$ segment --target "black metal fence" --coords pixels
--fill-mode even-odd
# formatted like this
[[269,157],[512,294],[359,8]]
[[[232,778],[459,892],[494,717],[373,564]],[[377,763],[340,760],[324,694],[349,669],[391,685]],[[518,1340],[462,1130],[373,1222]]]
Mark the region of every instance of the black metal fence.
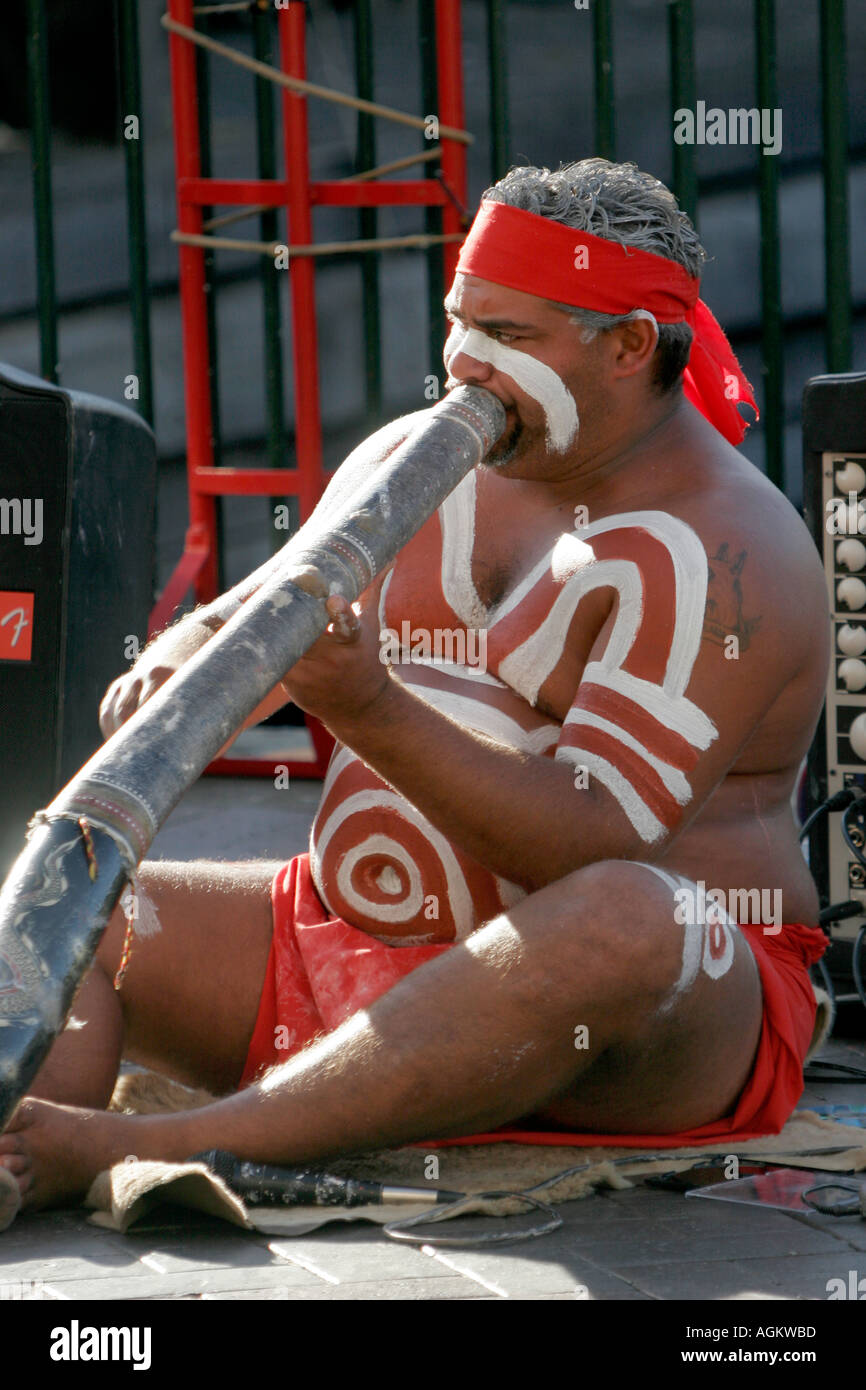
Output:
[[[813,0],[820,57],[822,172],[824,216],[825,370],[848,371],[852,354],[852,302],[849,236],[849,159],[845,0]],[[145,196],[138,0],[113,0],[121,137],[125,156],[130,310],[140,412],[152,423],[154,411],[148,256],[147,202]],[[55,233],[52,191],[52,94],[49,80],[46,0],[26,0],[26,40],[41,371],[48,380],[58,380],[58,301],[55,272]],[[766,472],[783,486],[784,354],[780,256],[780,165],[767,155],[758,158],[751,185],[760,209],[760,306],[763,415]],[[659,11],[666,11],[671,156],[674,192],[697,224],[702,214],[702,185],[697,173],[695,145],[674,140],[674,112],[697,106],[695,0],[659,0]],[[592,44],[595,152],[612,159],[619,158],[615,82],[619,38],[612,0],[575,0],[574,9],[590,9],[585,39]],[[509,73],[508,0],[476,0],[485,7],[490,181],[502,176],[512,159],[509,93],[516,74]],[[266,405],[263,433],[271,462],[275,467],[285,448],[279,290],[266,265],[262,272]],[[364,345],[367,411],[372,420],[382,415],[380,256],[362,257]],[[777,0],[753,0],[754,105],[771,111],[779,105]],[[358,96],[374,96],[374,0],[354,0],[355,79]],[[256,57],[272,62],[273,5],[266,0],[250,3],[202,6],[197,22],[206,27],[215,12],[237,11],[250,15]],[[259,176],[275,176],[278,154],[270,85],[257,79],[255,112]],[[422,101],[430,102],[433,36],[428,0],[418,0],[418,26],[422,57]],[[375,165],[375,132],[372,117],[360,115],[357,126],[357,167]],[[442,349],[438,310],[445,287],[430,275],[431,358]],[[201,110],[205,157],[209,147],[208,58],[200,52]],[[362,237],[375,236],[378,213],[370,208],[358,213]],[[276,212],[262,214],[262,239],[276,240]]]

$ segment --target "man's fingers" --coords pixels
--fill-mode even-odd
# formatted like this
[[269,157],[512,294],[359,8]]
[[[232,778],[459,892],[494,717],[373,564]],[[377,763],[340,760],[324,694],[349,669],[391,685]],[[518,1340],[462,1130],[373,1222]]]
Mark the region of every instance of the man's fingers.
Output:
[[106,739],[110,737],[137,712],[140,707],[158,690],[172,672],[160,667],[157,671],[151,672],[145,681],[122,677],[110,687],[100,708],[99,721],[101,731]]
[[[124,683],[126,678],[121,677],[111,685],[100,707],[99,716],[99,724],[103,735],[106,739],[112,736],[129,715],[124,713],[125,708],[130,702],[130,693],[124,694]],[[133,700],[133,709],[137,703],[140,685],[136,682],[131,693]]]
[[326,608],[331,617],[331,622],[327,630],[329,635],[342,644],[350,644],[356,642],[360,634],[360,621],[357,614],[347,600],[339,596],[333,596],[326,602]]

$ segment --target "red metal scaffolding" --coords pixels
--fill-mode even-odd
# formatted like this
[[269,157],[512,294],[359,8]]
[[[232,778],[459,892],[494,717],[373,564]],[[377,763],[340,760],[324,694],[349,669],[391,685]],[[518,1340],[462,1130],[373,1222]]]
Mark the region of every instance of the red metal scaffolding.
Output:
[[[198,109],[196,46],[189,36],[170,30],[170,48],[179,228],[181,236],[202,237],[204,207],[286,207],[289,242],[294,249],[314,246],[313,211],[316,207],[436,206],[442,209],[444,266],[448,283],[456,265],[459,238],[465,231],[460,209],[466,205],[466,144],[446,134],[445,128],[464,129],[460,0],[434,0],[441,158],[441,178],[350,181],[311,180],[307,107],[308,95],[280,87],[285,171],[284,180],[203,178]],[[190,522],[182,555],[151,617],[151,633],[164,627],[192,587],[198,602],[210,602],[218,593],[217,497],[234,495],[297,496],[301,523],[309,517],[324,488],[314,261],[311,254],[291,254],[289,266],[295,398],[296,466],[284,468],[236,468],[215,465],[210,384],[210,360],[205,283],[206,238],[202,245],[180,244],[179,249]],[[305,0],[292,0],[278,11],[280,71],[292,78],[306,79]],[[310,724],[317,761],[296,766],[298,775],[321,776],[331,739],[314,720]],[[169,0],[168,19],[190,30],[194,29],[194,0]],[[222,759],[218,771],[252,770],[246,764]]]

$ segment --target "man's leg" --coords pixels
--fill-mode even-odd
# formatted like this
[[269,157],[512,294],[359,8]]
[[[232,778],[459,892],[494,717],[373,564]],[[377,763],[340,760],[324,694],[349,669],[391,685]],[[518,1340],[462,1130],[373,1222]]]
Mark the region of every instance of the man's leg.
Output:
[[141,867],[141,882],[158,913],[163,929],[153,937],[135,939],[129,965],[118,992],[113,984],[122,953],[126,924],[120,909],[114,912],[90,971],[77,994],[69,1020],[29,1090],[31,1095],[70,1105],[106,1108],[115,1084],[121,1056],[188,1084],[223,1094],[236,1088],[241,1075],[256,1017],[272,934],[270,886],[279,863],[179,863],[154,861]]
[[36,1204],[61,1200],[84,1190],[96,1172],[129,1154],[171,1160],[217,1146],[252,1160],[294,1163],[436,1137],[485,1131],[529,1114],[598,1132],[665,1133],[698,1126],[729,1114],[750,1073],[761,1029],[761,992],[755,961],[739,932],[729,966],[710,975],[701,967],[685,986],[688,931],[675,920],[673,891],[644,866],[615,861],[592,865],[527,898],[439,958],[424,965],[332,1033],[242,1092],[193,1112],[133,1118],[60,1108],[35,1101],[23,1104],[0,1143],[0,1152],[25,1156],[34,1178],[27,1199]]

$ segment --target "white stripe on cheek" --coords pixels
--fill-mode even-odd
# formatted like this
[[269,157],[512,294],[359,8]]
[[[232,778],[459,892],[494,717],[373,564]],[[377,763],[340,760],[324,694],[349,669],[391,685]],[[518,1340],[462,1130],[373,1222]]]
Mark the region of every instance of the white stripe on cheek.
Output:
[[542,406],[546,417],[548,446],[562,452],[572,443],[577,433],[579,421],[576,403],[559,376],[553,369],[528,354],[497,342],[478,331],[455,323],[446,343],[443,356],[446,369],[450,371],[450,361],[461,352],[479,361],[491,365],[515,382],[518,387]]

